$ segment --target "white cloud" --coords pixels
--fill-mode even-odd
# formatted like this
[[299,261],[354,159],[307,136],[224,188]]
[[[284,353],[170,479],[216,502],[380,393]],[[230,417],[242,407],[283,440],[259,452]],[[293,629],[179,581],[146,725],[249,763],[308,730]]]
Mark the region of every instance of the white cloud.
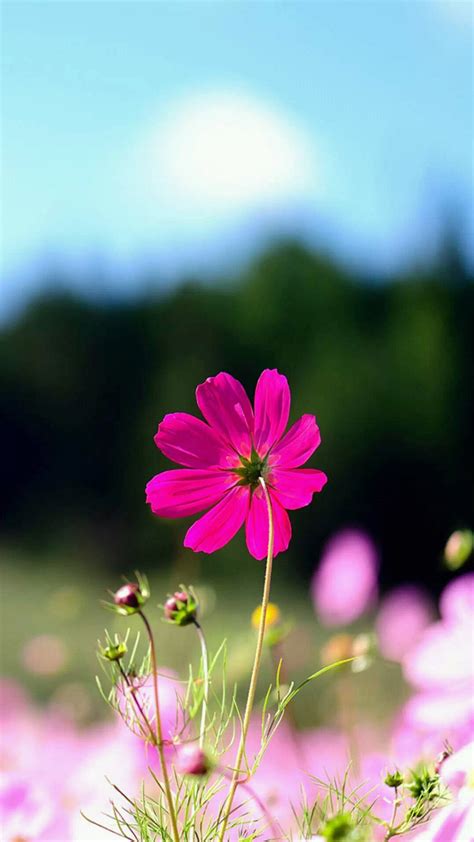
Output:
[[287,203],[297,199],[319,196],[321,189],[321,174],[314,146],[308,134],[292,117],[265,101],[240,91],[215,89],[191,94],[177,102],[148,129],[138,148],[139,178],[150,200],[155,201],[162,212],[187,212],[212,216],[218,214],[229,215],[270,205]]

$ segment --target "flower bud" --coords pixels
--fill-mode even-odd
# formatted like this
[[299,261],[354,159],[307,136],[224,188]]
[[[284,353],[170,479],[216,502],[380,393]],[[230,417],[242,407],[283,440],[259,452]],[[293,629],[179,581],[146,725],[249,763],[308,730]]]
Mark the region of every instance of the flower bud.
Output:
[[420,771],[412,773],[412,779],[408,785],[408,789],[411,795],[414,799],[423,799],[427,801],[433,800],[436,796],[438,792],[438,785],[439,777],[436,773],[434,774],[430,773],[429,769],[425,767],[420,770]]
[[198,604],[194,595],[191,590],[187,591],[183,589],[176,592],[167,599],[163,607],[165,619],[170,622],[179,626],[183,626],[195,621]]
[[446,745],[445,749],[441,752],[438,755],[435,762],[434,768],[435,774],[439,775],[442,767],[447,758],[451,756],[453,752],[453,750],[450,746]]
[[169,620],[173,619],[175,614],[178,610],[177,600],[173,597],[169,597],[166,601],[164,605],[164,610],[165,618]]
[[126,615],[135,613],[140,610],[147,601],[150,595],[150,593],[146,579],[137,573],[138,582],[128,582],[121,586],[113,595],[115,610],[122,614]]
[[179,772],[184,775],[201,776],[206,774],[210,771],[211,765],[205,752],[198,745],[192,744],[178,746],[177,754],[176,767]]
[[458,530],[452,533],[445,547],[444,553],[444,557],[446,565],[450,570],[457,570],[465,563],[471,554],[474,548],[474,536],[472,531],[468,529]]
[[131,608],[138,608],[140,604],[139,601],[139,586],[135,583],[127,583],[119,588],[114,595],[114,601],[116,605]]
[[396,771],[387,774],[383,782],[388,786],[394,788],[399,788],[403,784],[404,780],[404,775],[398,770],[394,770]]
[[341,842],[344,840],[353,838],[354,825],[354,821],[351,815],[347,812],[345,813],[341,813],[327,820],[321,830],[321,834],[324,840],[329,840],[329,842]]
[[105,659],[111,661],[117,661],[124,657],[127,651],[127,647],[124,642],[120,642],[115,644],[110,644],[105,647],[100,647],[100,655]]

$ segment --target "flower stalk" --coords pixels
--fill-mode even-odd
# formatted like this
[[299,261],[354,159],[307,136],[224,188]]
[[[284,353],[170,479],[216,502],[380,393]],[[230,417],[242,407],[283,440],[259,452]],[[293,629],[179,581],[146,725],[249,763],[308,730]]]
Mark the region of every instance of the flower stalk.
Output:
[[386,834],[384,838],[384,842],[388,842],[395,834],[395,824],[396,816],[400,802],[398,795],[398,787],[395,787],[393,806],[391,818],[387,830]]
[[168,807],[174,840],[174,842],[180,842],[180,838],[177,823],[176,813],[171,790],[170,782],[164,750],[163,737],[160,712],[158,689],[158,676],[156,652],[153,633],[149,623],[143,611],[139,610],[138,612],[143,620],[149,640],[150,646],[151,663],[153,675],[153,680],[154,696],[156,716],[156,743],[160,761],[166,798]]
[[272,505],[269,493],[264,479],[260,476],[259,480],[266,500],[268,515],[268,545],[263,593],[262,598],[260,619],[254,660],[241,732],[241,736],[228,796],[225,803],[222,820],[222,826],[218,842],[223,842],[236,790],[239,784],[240,768],[244,754],[247,735],[254,701],[261,661],[265,631],[267,609],[270,595],[273,560],[274,536],[274,525]]

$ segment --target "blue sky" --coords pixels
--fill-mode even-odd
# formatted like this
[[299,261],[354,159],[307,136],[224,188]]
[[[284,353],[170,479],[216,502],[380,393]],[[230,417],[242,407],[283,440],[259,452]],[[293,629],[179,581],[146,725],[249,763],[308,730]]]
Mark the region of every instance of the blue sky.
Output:
[[333,0],[176,2],[24,2],[3,3],[3,284],[7,306],[14,306],[35,286],[41,267],[68,266],[79,277],[83,268],[100,262],[118,288],[127,288],[133,275],[153,261],[169,275],[234,262],[273,230],[300,231],[349,260],[385,271],[433,242],[444,203],[449,200],[467,210],[472,192],[472,6],[463,0]]

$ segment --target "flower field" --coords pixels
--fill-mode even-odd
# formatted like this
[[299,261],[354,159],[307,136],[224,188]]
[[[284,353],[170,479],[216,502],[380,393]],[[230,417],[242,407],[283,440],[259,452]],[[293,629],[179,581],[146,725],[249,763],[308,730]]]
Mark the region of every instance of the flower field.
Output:
[[[285,433],[291,407],[288,381],[276,371],[264,371],[256,387],[255,413],[241,385],[228,374],[209,379],[197,391],[199,407],[210,425],[184,413],[165,416],[154,439],[159,449],[183,467],[159,474],[147,484],[147,501],[158,517],[179,517],[210,510],[186,532],[185,547],[212,554],[231,539],[245,521],[248,552],[258,560],[267,556],[262,597],[258,605],[259,570],[240,595],[232,586],[219,590],[205,581],[172,587],[138,574],[107,594],[102,606],[111,610],[102,635],[99,582],[76,583],[62,570],[46,581],[39,570],[26,580],[19,567],[4,598],[6,623],[24,609],[24,623],[16,640],[25,682],[39,699],[35,702],[17,678],[2,680],[2,774],[0,794],[0,824],[5,842],[91,840],[118,837],[134,840],[294,840],[386,841],[396,837],[425,842],[466,842],[473,838],[474,801],[472,728],[474,716],[472,638],[474,575],[463,568],[473,550],[470,530],[454,532],[443,551],[451,576],[437,604],[424,588],[408,582],[380,595],[380,551],[370,535],[356,528],[342,528],[323,547],[307,592],[279,580],[279,557],[292,539],[288,510],[310,505],[314,492],[322,490],[327,478],[317,469],[300,468],[322,440],[313,415],[305,415]],[[95,668],[91,655],[94,630],[100,638]],[[229,575],[228,585],[239,579],[238,564]],[[6,667],[19,674],[14,658]],[[38,624],[47,631],[32,633]]]

